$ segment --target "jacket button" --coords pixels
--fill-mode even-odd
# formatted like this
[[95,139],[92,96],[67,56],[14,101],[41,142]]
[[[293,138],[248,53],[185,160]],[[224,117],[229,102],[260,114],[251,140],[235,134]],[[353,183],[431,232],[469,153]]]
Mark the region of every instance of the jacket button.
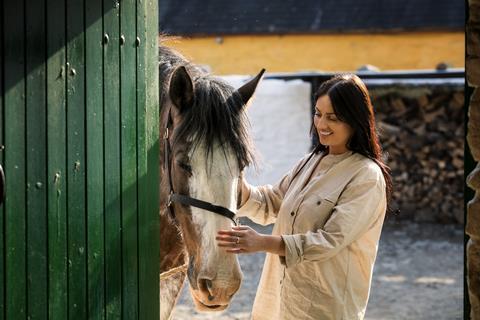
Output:
[[294,217],[295,213],[293,211],[290,213],[292,217],[293,215]]

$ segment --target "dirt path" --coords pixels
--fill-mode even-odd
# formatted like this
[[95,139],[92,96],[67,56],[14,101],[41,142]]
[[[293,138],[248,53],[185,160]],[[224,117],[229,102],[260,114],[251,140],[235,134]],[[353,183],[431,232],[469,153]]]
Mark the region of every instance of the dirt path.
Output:
[[[434,224],[394,223],[390,222],[385,225],[382,234],[377,261],[375,266],[370,299],[365,320],[421,320],[425,319],[446,320],[463,319],[463,226],[441,225]],[[181,298],[171,319],[178,320],[218,320],[249,319],[251,308],[260,276],[264,258],[263,253],[239,256],[244,278],[242,286],[229,309],[219,314],[204,314],[195,312],[188,290],[184,287]],[[272,227],[263,227],[252,225],[258,232],[269,233]]]

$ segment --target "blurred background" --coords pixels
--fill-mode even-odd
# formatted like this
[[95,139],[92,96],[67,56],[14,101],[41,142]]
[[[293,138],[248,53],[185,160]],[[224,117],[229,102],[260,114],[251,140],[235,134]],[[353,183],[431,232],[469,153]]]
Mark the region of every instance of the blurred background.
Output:
[[[354,72],[362,78],[370,91],[387,164],[391,167],[394,184],[394,212],[387,217],[380,244],[366,319],[462,319],[468,312],[468,301],[464,304],[464,234],[464,126],[465,72],[465,5],[463,1],[397,0],[358,1],[348,0],[293,1],[237,0],[231,1],[159,0],[159,33],[166,45],[176,49],[193,62],[237,87],[265,67],[267,72],[248,111],[254,140],[260,159],[260,167],[247,171],[247,180],[254,184],[274,184],[312,147],[309,132],[313,107],[312,94],[321,83],[337,72]],[[220,314],[196,314],[185,287],[172,319],[248,319],[263,264],[264,254],[239,256],[245,280],[230,309]],[[272,227],[260,227],[246,220],[242,221],[267,234]]]

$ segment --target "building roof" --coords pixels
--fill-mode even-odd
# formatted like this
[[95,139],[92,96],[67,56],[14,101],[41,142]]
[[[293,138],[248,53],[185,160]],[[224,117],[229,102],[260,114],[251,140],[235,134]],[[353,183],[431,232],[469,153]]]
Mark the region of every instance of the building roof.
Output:
[[447,0],[279,0],[159,0],[159,17],[160,31],[173,35],[216,35],[239,34],[283,34],[316,33],[377,32],[431,30],[463,30],[465,22],[465,1]]

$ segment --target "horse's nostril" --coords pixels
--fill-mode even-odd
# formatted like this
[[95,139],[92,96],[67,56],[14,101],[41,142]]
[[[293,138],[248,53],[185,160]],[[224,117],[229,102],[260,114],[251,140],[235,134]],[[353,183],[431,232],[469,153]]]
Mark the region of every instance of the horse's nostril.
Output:
[[200,281],[202,285],[203,290],[205,290],[205,293],[208,293],[208,297],[207,295],[208,301],[212,301],[216,298],[215,297],[213,290],[213,284],[212,280],[208,279],[201,279]]
[[211,280],[207,279],[206,278],[205,282],[208,290],[211,290],[213,286],[213,284]]

